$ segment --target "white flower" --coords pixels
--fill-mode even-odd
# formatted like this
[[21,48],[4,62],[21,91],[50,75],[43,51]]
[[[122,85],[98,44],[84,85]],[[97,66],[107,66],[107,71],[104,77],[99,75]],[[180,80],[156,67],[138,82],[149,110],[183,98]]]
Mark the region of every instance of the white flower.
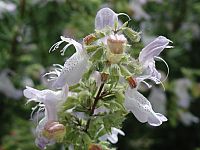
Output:
[[[142,79],[149,79],[153,80],[157,84],[161,83],[160,78],[161,80],[161,75],[157,70],[155,66],[155,61],[154,59],[156,58],[163,61],[166,65],[168,69],[168,65],[167,64],[162,58],[158,57],[161,52],[166,48],[172,48],[172,46],[168,46],[168,44],[173,41],[171,41],[165,37],[164,36],[160,36],[143,48],[139,55],[139,63],[143,66],[144,78]],[[140,78],[142,78],[141,76]]]
[[160,3],[163,1],[161,0],[131,0],[129,6],[130,8],[133,12],[133,18],[137,20],[143,20],[141,19],[149,20],[151,17],[143,8],[144,5],[151,1],[156,1],[154,2]]
[[[119,15],[123,15],[127,16],[130,21],[130,17],[127,14],[121,13],[118,14],[109,8],[101,8],[97,13],[95,20],[95,29],[98,30],[105,30],[105,35],[106,33],[105,37],[102,38],[97,41],[97,43],[101,43],[102,42],[106,47],[107,45],[107,51],[106,55],[109,62],[113,63],[117,63],[121,60],[123,53],[125,49],[126,43],[127,40],[123,34],[120,34],[113,32],[120,28],[120,24],[118,18]],[[113,30],[106,30],[107,28],[111,29]],[[108,32],[109,31],[111,32]]]
[[191,100],[191,95],[189,93],[189,91],[188,91],[192,84],[192,83],[189,79],[183,78],[179,79],[178,78],[175,82],[175,86],[174,89],[175,89],[174,91],[178,99],[178,105],[183,108],[187,108],[185,109],[189,108]]
[[[97,14],[95,20],[95,29],[98,30],[103,30],[107,28],[109,28],[113,29],[111,33],[109,33],[110,35],[115,36],[113,32],[114,29],[115,31],[115,28],[119,29],[121,24],[122,23],[118,20],[118,16],[123,15],[125,15],[130,20],[131,20],[129,16],[127,14],[123,13],[118,13],[118,14],[114,12],[114,11],[109,8],[103,8],[101,9],[97,12]],[[109,35],[104,38],[99,41],[101,41],[106,45],[107,43],[107,39]],[[118,36],[120,37],[122,41],[122,38],[123,38],[123,40],[125,39],[126,41],[125,37],[121,37],[121,35],[119,35],[113,38],[115,38],[119,39],[118,38]]]
[[43,134],[45,129],[46,128],[50,129],[47,127],[53,123],[54,123],[54,126],[50,126],[53,127],[55,131],[55,127],[56,129],[59,124],[57,121],[58,121],[58,117],[57,114],[59,110],[61,105],[66,101],[68,93],[68,86],[66,85],[62,88],[63,89],[58,91],[44,90],[39,91],[41,90],[34,89],[30,87],[26,87],[26,88],[24,91],[24,96],[29,99],[28,102],[32,101],[39,102],[40,105],[38,106],[43,106],[45,109],[45,114],[44,118],[40,121],[36,129],[36,142],[38,146],[44,149],[47,146],[45,145],[49,145],[55,142],[55,139],[47,137],[46,138]]
[[193,123],[199,123],[199,118],[193,115],[192,113],[188,112],[181,111],[179,112],[180,118],[181,120],[184,125],[189,126]]
[[136,0],[143,5],[147,3],[147,2],[151,2],[152,1],[153,2],[154,1],[158,3],[162,3],[163,0]]
[[23,94],[22,95],[22,90],[20,90],[16,89],[11,81],[8,76],[8,72],[10,71],[6,70],[3,70],[0,74],[0,92],[7,96],[7,97],[18,100],[19,99],[21,98]]
[[88,56],[81,44],[72,39],[61,36],[61,41],[60,41],[53,45],[50,49],[50,51],[54,51],[58,48],[61,43],[65,42],[69,43],[61,50],[61,54],[64,55],[65,50],[71,45],[72,45],[75,47],[76,51],[70,58],[66,60],[64,66],[58,65],[53,65],[57,67],[55,70],[45,74],[46,77],[46,75],[50,75],[50,77],[49,81],[53,82],[52,83],[52,87],[55,88],[59,88],[63,87],[66,83],[70,86],[77,84],[80,80],[87,67],[88,63]]
[[143,95],[138,92],[136,88],[132,89],[130,87],[126,90],[125,95],[125,101],[124,106],[125,106],[127,110],[131,111],[138,120],[143,123],[148,122],[148,124],[152,125],[153,126],[158,126],[162,124],[162,122],[167,121],[167,118],[163,115],[159,113],[156,113],[154,112],[150,103]]
[[111,129],[111,133],[108,133],[100,137],[99,138],[100,141],[104,141],[108,140],[112,143],[114,144],[118,142],[118,134],[123,135],[124,137],[125,133],[121,130],[113,127]]
[[117,14],[112,10],[109,8],[104,8],[100,9],[97,13],[95,20],[95,29],[100,30],[104,29],[105,27],[109,27],[114,28],[115,22],[118,22],[118,14]]
[[136,20],[140,20],[144,18],[145,20],[149,20],[150,18],[150,17],[145,11],[142,7],[142,4],[140,2],[132,1],[129,5],[131,9],[133,12],[133,16]]
[[2,13],[7,12],[14,12],[16,9],[16,5],[14,3],[8,2],[0,1],[0,19],[2,15]]

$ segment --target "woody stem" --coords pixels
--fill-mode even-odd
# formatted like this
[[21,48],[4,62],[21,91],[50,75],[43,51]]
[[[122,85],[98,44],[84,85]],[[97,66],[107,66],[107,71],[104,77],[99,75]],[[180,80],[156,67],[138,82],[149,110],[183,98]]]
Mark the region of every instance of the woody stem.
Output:
[[91,116],[93,116],[96,106],[98,102],[101,98],[101,94],[104,86],[104,83],[102,83],[95,98],[94,101],[93,105],[92,105],[90,113],[90,117],[87,121],[86,125],[85,132],[87,132],[89,128],[91,120]]

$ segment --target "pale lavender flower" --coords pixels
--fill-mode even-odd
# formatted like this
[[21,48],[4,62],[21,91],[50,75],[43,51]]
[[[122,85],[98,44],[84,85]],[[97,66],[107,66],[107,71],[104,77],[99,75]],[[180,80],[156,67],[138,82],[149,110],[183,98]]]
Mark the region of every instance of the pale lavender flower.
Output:
[[104,8],[100,9],[97,13],[95,20],[95,29],[100,30],[104,29],[105,27],[109,27],[114,28],[115,23],[118,22],[118,14],[117,14],[112,10],[109,8]]
[[113,127],[111,128],[111,132],[104,135],[100,137],[99,138],[100,141],[106,141],[107,140],[114,144],[118,142],[118,134],[123,135],[124,137],[125,133],[121,130]]
[[138,120],[143,123],[148,122],[148,124],[152,125],[153,126],[158,126],[162,124],[162,122],[168,121],[167,120],[167,118],[163,115],[159,113],[155,113],[152,108],[151,104],[142,94],[137,91],[137,88],[131,89],[130,87],[126,90],[125,95],[125,100],[124,105],[126,109],[132,112],[137,119]]
[[133,2],[130,2],[129,6],[130,8],[133,12],[133,18],[137,20],[146,19],[144,20],[149,20],[150,18],[149,14],[146,13],[142,6],[144,6],[142,4],[136,1],[131,1]]
[[162,3],[164,1],[162,0],[136,0],[143,5],[149,2],[153,2]]
[[[119,20],[118,21],[118,16],[120,15],[124,15],[128,16],[127,15],[123,13],[118,13],[120,14],[115,13],[114,11],[109,8],[104,8],[100,9],[97,13],[95,20],[95,29],[98,30],[107,30],[105,29],[110,28],[114,30],[115,30],[116,27],[118,29],[120,24],[121,24]],[[112,34],[112,36],[116,36],[112,30],[109,34],[104,37],[98,40],[97,43],[101,43],[101,42],[105,44],[103,45],[107,45],[107,40]],[[130,20],[129,16],[128,17]]]
[[188,89],[192,86],[192,82],[189,79],[185,78],[180,78],[182,79],[177,79],[175,82],[175,84],[174,91],[178,99],[178,104],[180,107],[188,109],[190,106],[191,99],[191,95],[190,95],[188,90],[190,90]]
[[6,96],[10,98],[15,99],[17,100],[21,98],[23,94],[22,95],[22,90],[16,89],[11,81],[8,76],[9,71],[7,70],[3,70],[0,74],[0,92],[2,93]]
[[70,86],[77,84],[80,80],[88,65],[88,57],[87,53],[81,44],[72,39],[61,36],[61,41],[60,41],[56,43],[51,47],[49,51],[54,51],[58,48],[61,43],[65,42],[69,43],[60,51],[62,56],[63,55],[64,55],[65,50],[71,45],[72,45],[75,47],[76,51],[71,57],[66,60],[64,66],[57,64],[53,66],[57,67],[55,70],[45,74],[44,76],[49,75],[50,77],[49,81],[52,82],[52,87],[55,88],[59,88],[63,87],[66,83]]
[[[143,48],[139,55],[139,62],[142,66],[143,68],[143,79],[150,79],[154,81],[157,84],[161,83],[160,78],[161,80],[161,75],[157,70],[155,66],[155,61],[154,59],[156,58],[163,61],[166,65],[168,69],[168,65],[167,64],[162,58],[158,57],[161,52],[166,48],[172,48],[172,46],[168,46],[168,44],[173,41],[171,41],[165,37],[164,36],[160,36]],[[141,79],[142,77],[142,76],[140,77]]]
[[[188,91],[191,86],[192,86],[192,82],[189,79],[185,78],[180,78],[182,79],[177,79],[175,82],[175,84],[174,91],[178,99],[178,106],[184,109],[189,109],[192,97],[191,96]],[[193,123],[197,123],[199,122],[199,118],[194,115],[187,110],[187,111],[184,110],[180,110],[179,113],[181,122],[187,126],[191,125]]]
[[[97,41],[97,43],[103,43],[106,47],[107,45],[108,50],[106,55],[109,62],[110,61],[112,63],[117,63],[121,60],[123,52],[124,52],[127,40],[123,34],[115,34],[114,32],[115,30],[120,28],[120,24],[118,18],[119,15],[123,15],[127,16],[130,21],[130,17],[127,14],[121,13],[118,14],[109,8],[101,8],[97,13],[95,20],[95,29],[98,30],[102,30],[107,32],[104,33],[106,33],[105,37],[102,38]],[[106,29],[108,28],[113,29],[109,32],[108,33]]]
[[[121,23],[118,18],[118,16],[123,15],[125,15],[130,21],[130,17],[127,14],[123,13],[116,13],[112,10],[109,8],[105,7],[105,8],[100,9],[97,13],[95,20],[95,29],[98,30],[102,30],[106,28],[116,29],[115,28],[115,27],[118,28],[120,27]],[[114,25],[119,25],[117,26]]]
[[3,13],[8,12],[14,12],[16,9],[16,5],[14,3],[8,2],[0,1],[0,18],[1,18]]
[[[50,145],[54,143],[55,141],[55,139],[53,139],[46,137],[43,135],[46,124],[47,125],[50,123],[58,121],[58,116],[57,114],[60,109],[61,105],[66,101],[68,93],[68,85],[66,85],[62,88],[63,89],[58,91],[44,90],[39,91],[41,90],[34,89],[30,87],[26,87],[26,88],[24,91],[24,96],[29,99],[28,102],[33,101],[38,102],[41,107],[45,109],[45,115],[43,119],[42,118],[36,128],[36,142],[39,147],[44,149],[47,146],[45,145]],[[40,107],[39,109],[41,109]]]
[[193,125],[191,124],[193,123],[199,123],[199,118],[195,116],[191,113],[189,112],[179,111],[180,118],[182,123],[187,126]]

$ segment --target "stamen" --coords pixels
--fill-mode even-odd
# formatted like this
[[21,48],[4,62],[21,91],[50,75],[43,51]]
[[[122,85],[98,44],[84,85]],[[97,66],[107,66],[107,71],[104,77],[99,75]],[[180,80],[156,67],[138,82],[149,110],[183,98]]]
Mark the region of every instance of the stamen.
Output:
[[169,72],[169,67],[167,63],[163,58],[156,56],[154,57],[157,58],[159,60],[163,61],[167,68],[167,74],[165,78],[162,82],[163,82],[168,78]]

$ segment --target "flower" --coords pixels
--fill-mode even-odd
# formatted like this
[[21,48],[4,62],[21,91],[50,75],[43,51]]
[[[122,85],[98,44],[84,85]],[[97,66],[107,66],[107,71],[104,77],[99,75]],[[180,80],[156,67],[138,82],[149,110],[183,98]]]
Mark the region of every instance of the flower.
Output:
[[192,83],[189,79],[185,78],[180,78],[175,81],[175,85],[174,89],[175,89],[174,91],[178,99],[178,103],[177,103],[180,108],[182,108],[183,109],[178,112],[180,116],[180,119],[183,124],[187,126],[189,126],[193,123],[197,123],[199,122],[199,118],[194,115],[190,112],[189,112],[188,108],[189,109],[192,98],[190,94],[189,93],[189,88],[191,88],[192,84]]
[[8,2],[0,1],[0,18],[1,18],[3,13],[8,12],[14,12],[16,9],[16,5],[14,3]]
[[139,2],[133,1],[131,1],[129,5],[131,10],[133,11],[133,17],[137,20],[141,20],[143,17],[145,20],[149,20],[150,18],[149,13],[148,15],[146,11],[145,13],[145,11],[142,6],[143,6],[143,4]]
[[189,126],[193,123],[199,123],[199,118],[195,116],[191,113],[189,112],[179,111],[180,118],[183,124],[187,126]]
[[125,133],[123,131],[114,127],[111,127],[111,132],[104,135],[100,137],[99,138],[100,141],[104,141],[108,140],[112,143],[114,144],[118,142],[118,134],[123,135],[124,137]]
[[57,67],[55,70],[45,74],[44,76],[49,75],[50,75],[50,77],[49,81],[53,82],[52,83],[52,87],[55,88],[62,88],[66,83],[70,86],[77,84],[80,80],[87,67],[88,63],[88,56],[86,52],[81,44],[72,39],[61,36],[61,41],[60,41],[56,43],[51,47],[49,51],[54,51],[58,48],[61,43],[65,42],[69,43],[61,50],[61,55],[64,55],[65,50],[71,45],[72,45],[75,47],[76,51],[70,58],[65,61],[64,66],[57,64],[53,66]]
[[0,92],[7,96],[7,97],[17,100],[21,98],[22,96],[22,90],[16,89],[11,81],[8,76],[9,70],[3,70],[0,74]]
[[168,46],[168,44],[173,41],[171,41],[165,37],[163,36],[162,36],[157,37],[157,38],[142,49],[139,55],[139,63],[142,65],[143,69],[144,77],[140,76],[140,78],[146,79],[150,79],[154,81],[157,84],[161,83],[160,78],[161,80],[161,75],[156,69],[155,65],[155,61],[154,59],[156,58],[163,61],[166,65],[168,69],[168,65],[167,64],[162,58],[158,57],[161,52],[166,48],[172,48],[172,46]]
[[167,118],[163,115],[159,113],[156,113],[154,112],[150,103],[144,96],[137,91],[137,88],[135,88],[131,89],[130,87],[126,90],[125,95],[125,100],[124,105],[127,110],[131,111],[138,120],[143,123],[147,122],[151,125],[154,126],[158,126],[162,124],[162,122],[167,121]]
[[109,8],[104,8],[100,9],[97,13],[95,20],[95,29],[97,30],[101,30],[105,28],[105,27],[109,27],[114,28],[115,23],[119,22],[118,21],[118,14],[117,14],[112,10]]
[[105,30],[108,28],[113,29],[108,31],[110,32],[105,32],[106,36],[97,41],[102,43],[107,46],[107,53],[106,55],[109,62],[114,63],[118,63],[121,59],[123,55],[122,55],[125,49],[126,44],[127,40],[123,34],[119,34],[114,32],[118,29],[119,29],[119,23],[120,25],[118,18],[119,15],[126,15],[130,20],[129,16],[123,13],[118,13],[120,14],[115,13],[114,11],[109,8],[102,8],[102,9],[98,11],[96,16],[95,23],[95,29],[104,31]]
[[45,90],[41,90],[41,91],[27,86],[25,90],[24,91],[24,96],[29,99],[28,102],[32,101],[39,102],[39,106],[43,106],[45,109],[45,114],[44,118],[40,121],[36,128],[36,141],[35,141],[38,146],[39,147],[44,149],[47,146],[45,145],[50,145],[54,143],[56,141],[60,141],[63,137],[65,133],[65,129],[62,124],[61,125],[58,121],[58,116],[57,114],[60,109],[60,106],[66,101],[68,93],[68,86],[67,84],[61,89],[63,90],[56,91],[48,90],[50,89]]
[[90,144],[88,150],[103,150],[100,145],[96,144]]
[[191,95],[190,95],[188,90],[190,90],[188,89],[192,86],[192,82],[189,79],[185,78],[180,78],[182,79],[178,79],[175,81],[175,85],[174,89],[175,89],[174,91],[178,99],[178,104],[180,107],[188,109],[190,106],[191,99]]
[[122,54],[124,50],[124,46],[127,40],[124,36],[125,35],[120,34],[122,35],[115,34],[117,35],[110,35],[107,40],[107,44],[111,53],[116,54]]

